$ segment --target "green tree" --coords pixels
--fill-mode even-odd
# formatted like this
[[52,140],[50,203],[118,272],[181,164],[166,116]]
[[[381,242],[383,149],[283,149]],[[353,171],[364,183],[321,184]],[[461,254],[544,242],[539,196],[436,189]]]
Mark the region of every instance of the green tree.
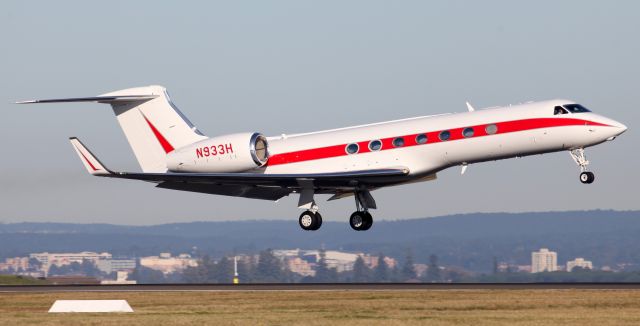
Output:
[[407,253],[404,263],[401,270],[401,277],[403,281],[408,281],[416,278],[416,274],[414,266],[414,262],[411,250],[408,250]]
[[437,282],[441,280],[441,276],[440,271],[438,264],[438,258],[435,254],[431,254],[429,258],[429,264],[427,272],[427,281],[432,282]]
[[215,273],[214,271],[215,279],[215,283],[232,283],[233,279],[233,274],[234,270],[233,261],[227,258],[228,257],[224,257],[219,260],[215,267]]
[[337,282],[338,278],[337,270],[328,267],[326,260],[326,251],[322,248],[319,252],[319,259],[316,266],[316,274],[312,281],[319,283],[324,283]]
[[33,258],[30,258],[28,262],[28,270],[31,271],[37,271],[41,270],[42,266],[42,262],[37,259]]
[[362,256],[358,256],[354,264],[353,271],[353,282],[361,283],[368,282],[370,281],[370,277],[371,271],[366,265]]
[[238,263],[238,269],[239,279],[240,283],[249,283],[254,282],[254,273],[255,267],[253,263],[253,259],[248,259],[250,260],[239,260]]
[[281,261],[273,255],[272,249],[266,249],[268,250],[261,251],[259,255],[259,260],[256,268],[255,279],[258,282],[270,283],[279,282],[284,282],[286,278]]
[[374,270],[374,282],[388,282],[390,277],[389,273],[389,269],[384,259],[384,256],[381,252],[378,256],[378,263]]
[[135,280],[140,284],[154,284],[165,283],[165,278],[163,273],[159,271],[155,270],[142,266],[138,266],[133,272],[130,277],[130,279]]

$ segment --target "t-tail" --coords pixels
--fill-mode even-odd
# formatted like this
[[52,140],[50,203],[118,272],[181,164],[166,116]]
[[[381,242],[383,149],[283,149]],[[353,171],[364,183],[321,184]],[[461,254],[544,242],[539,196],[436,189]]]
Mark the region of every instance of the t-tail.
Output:
[[[202,140],[207,139],[178,109],[171,101],[166,89],[161,86],[147,86],[116,91],[93,97],[36,100],[16,102],[20,104],[41,103],[85,102],[93,102],[110,104],[123,131],[139,163],[143,172],[152,173],[167,172],[166,155],[176,149]],[[100,173],[98,166],[102,166],[98,161],[94,162],[88,157],[93,157],[78,141],[74,142],[72,137],[72,143],[80,156],[84,156],[83,163],[92,174]],[[92,167],[97,169],[92,171]]]

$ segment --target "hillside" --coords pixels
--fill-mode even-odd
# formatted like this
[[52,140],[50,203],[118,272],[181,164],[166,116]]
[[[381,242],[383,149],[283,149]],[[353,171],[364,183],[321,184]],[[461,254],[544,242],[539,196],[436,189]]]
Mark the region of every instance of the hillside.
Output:
[[459,266],[475,271],[487,271],[491,269],[493,256],[499,260],[519,264],[529,264],[530,252],[541,247],[548,247],[558,252],[559,263],[578,257],[586,257],[599,266],[626,263],[633,265],[640,262],[640,211],[597,211],[471,214],[394,221],[377,221],[369,232],[353,232],[346,222],[326,222],[318,232],[303,232],[294,220],[178,223],[148,226],[125,226],[102,224],[22,223],[0,225],[0,258],[25,255],[31,252],[50,251],[108,251],[117,256],[136,256],[156,254],[162,251],[177,253],[197,251],[217,256],[234,252],[254,252],[267,248],[320,248],[350,250],[375,253],[380,252],[400,258],[404,257],[408,247],[413,251],[416,261],[424,262],[430,254],[437,254],[442,263]]

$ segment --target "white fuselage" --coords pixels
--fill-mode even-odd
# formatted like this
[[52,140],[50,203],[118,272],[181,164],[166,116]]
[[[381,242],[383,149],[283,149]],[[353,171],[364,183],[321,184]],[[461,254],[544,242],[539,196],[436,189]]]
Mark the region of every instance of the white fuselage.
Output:
[[[269,160],[265,166],[257,169],[266,173],[316,173],[398,167],[409,168],[411,178],[415,178],[434,173],[450,166],[592,146],[613,138],[626,130],[625,126],[613,120],[590,112],[554,115],[554,107],[575,102],[564,100],[552,100],[470,112],[421,117],[311,133],[269,138]],[[374,140],[380,140],[383,146],[377,151],[368,149],[369,143]],[[360,150],[354,154],[348,154],[345,147],[352,143],[358,144]],[[416,137],[422,134],[427,135],[427,142],[420,144],[416,143]],[[404,146],[394,147],[393,139],[403,137]],[[473,127],[473,136],[463,137],[463,129]],[[450,139],[440,140],[440,132],[449,130]],[[490,124],[496,126],[488,129],[493,133],[487,134],[487,128]]]

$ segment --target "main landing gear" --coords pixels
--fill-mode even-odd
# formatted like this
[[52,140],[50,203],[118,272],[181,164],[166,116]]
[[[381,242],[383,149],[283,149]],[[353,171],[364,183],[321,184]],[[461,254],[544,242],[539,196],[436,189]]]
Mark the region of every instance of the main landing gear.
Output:
[[318,211],[314,212],[310,210],[307,210],[300,215],[299,220],[299,224],[302,229],[308,231],[313,231],[317,230],[321,227],[322,223],[322,217]]
[[[371,228],[373,221],[372,215],[369,213],[369,209],[375,209],[376,205],[375,201],[368,190],[362,190],[358,189],[354,191],[354,195],[356,204],[356,211],[350,216],[349,221],[351,228],[357,231],[365,231]],[[319,229],[322,224],[322,217],[318,211],[319,209],[313,198],[313,191],[307,189],[302,190],[300,194],[299,204],[298,207],[307,209],[299,217],[299,224],[302,229],[306,231],[314,231]]]
[[580,168],[581,172],[579,176],[580,181],[584,184],[591,184],[595,180],[595,176],[593,172],[587,171],[587,167],[589,163],[585,156],[583,147],[576,149],[570,150],[570,154],[573,159]]
[[368,210],[370,208],[375,208],[375,202],[369,192],[370,191],[356,191],[354,194],[356,206],[356,211],[352,213],[349,219],[349,223],[352,229],[356,231],[365,231],[370,229],[373,223],[373,219],[371,215]]

